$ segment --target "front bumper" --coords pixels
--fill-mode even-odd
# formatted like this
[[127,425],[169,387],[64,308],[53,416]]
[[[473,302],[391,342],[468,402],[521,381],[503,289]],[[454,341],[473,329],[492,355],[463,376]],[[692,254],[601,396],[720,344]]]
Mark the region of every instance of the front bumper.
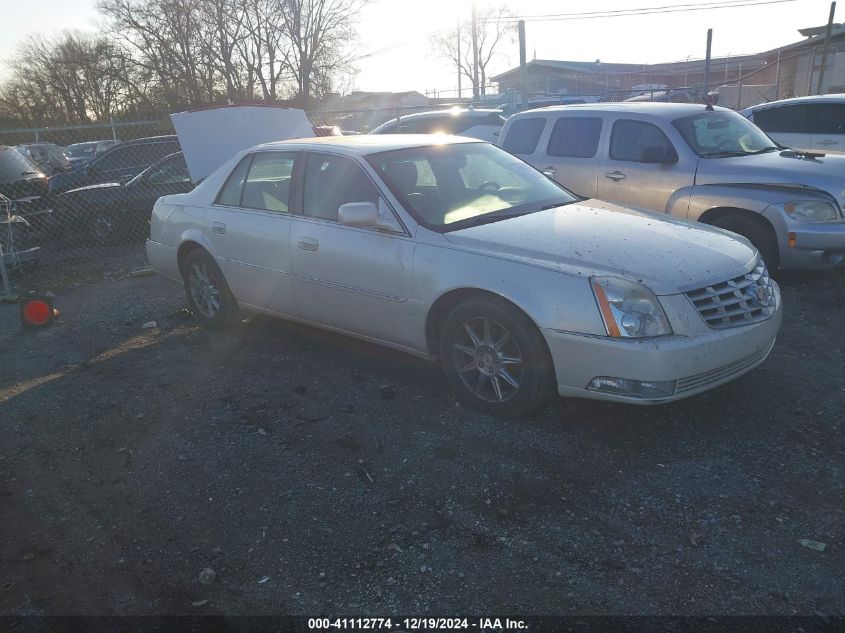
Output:
[[763,214],[775,229],[778,238],[780,257],[780,267],[785,270],[832,269],[845,267],[845,221],[810,223],[798,223],[789,218],[777,206],[771,206]]
[[[752,370],[767,358],[773,346],[782,321],[782,307],[779,302],[775,314],[767,320],[739,327],[707,331],[698,335],[664,337],[652,339],[630,340],[584,335],[545,329],[543,333],[549,345],[555,367],[559,395],[567,397],[577,397],[637,404],[654,404],[674,401],[701,393],[728,382]],[[588,386],[594,378],[603,376],[653,382],[676,381],[673,395],[657,398],[640,398],[589,390]]]

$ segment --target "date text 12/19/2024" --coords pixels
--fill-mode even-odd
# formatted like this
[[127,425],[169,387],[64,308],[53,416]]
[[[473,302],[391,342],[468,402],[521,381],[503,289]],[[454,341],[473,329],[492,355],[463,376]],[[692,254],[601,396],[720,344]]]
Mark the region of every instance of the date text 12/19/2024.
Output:
[[414,631],[467,630],[487,631],[520,630],[526,629],[527,625],[523,620],[506,618],[440,618],[432,617],[406,618],[361,617],[357,618],[308,618],[308,630],[389,630],[398,632],[403,630]]

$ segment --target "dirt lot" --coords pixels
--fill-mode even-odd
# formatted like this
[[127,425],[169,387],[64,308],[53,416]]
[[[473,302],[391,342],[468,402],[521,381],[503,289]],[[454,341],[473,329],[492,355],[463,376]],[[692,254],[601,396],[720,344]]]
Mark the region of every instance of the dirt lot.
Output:
[[[845,274],[791,277],[782,282],[787,316],[773,356],[758,370],[716,391],[673,405],[646,409],[562,399],[526,421],[502,421],[457,407],[438,368],[377,347],[258,317],[227,333],[204,332],[181,310],[186,304],[181,288],[157,277],[109,279],[60,291],[57,302],[64,316],[48,331],[21,334],[15,306],[0,305],[0,614],[154,614],[173,613],[376,614],[527,613],[723,613],[842,614],[845,609],[845,482],[843,472],[845,409]],[[211,585],[198,582],[205,567],[216,571]],[[802,538],[827,544],[823,552],[801,545]]]

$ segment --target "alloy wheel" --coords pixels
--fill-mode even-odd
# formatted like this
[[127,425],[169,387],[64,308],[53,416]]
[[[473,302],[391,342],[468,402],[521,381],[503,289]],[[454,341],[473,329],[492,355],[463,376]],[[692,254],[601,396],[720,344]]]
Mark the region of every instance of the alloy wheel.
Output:
[[212,319],[220,310],[220,299],[221,289],[214,273],[206,263],[200,261],[194,263],[191,269],[189,277],[189,285],[192,299],[198,310],[207,318]]
[[507,329],[495,320],[483,316],[466,320],[457,333],[452,345],[454,366],[467,389],[482,400],[493,403],[501,403],[512,399],[519,391],[522,386],[525,372],[522,354],[518,344]]

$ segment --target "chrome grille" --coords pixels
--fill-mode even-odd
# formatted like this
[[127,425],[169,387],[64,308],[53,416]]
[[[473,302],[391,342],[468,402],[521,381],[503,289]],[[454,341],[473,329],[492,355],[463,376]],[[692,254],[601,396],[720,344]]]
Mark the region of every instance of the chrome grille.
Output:
[[686,294],[709,327],[716,329],[723,329],[762,321],[772,316],[776,308],[775,290],[763,261],[759,259],[751,271],[738,277],[690,291]]

